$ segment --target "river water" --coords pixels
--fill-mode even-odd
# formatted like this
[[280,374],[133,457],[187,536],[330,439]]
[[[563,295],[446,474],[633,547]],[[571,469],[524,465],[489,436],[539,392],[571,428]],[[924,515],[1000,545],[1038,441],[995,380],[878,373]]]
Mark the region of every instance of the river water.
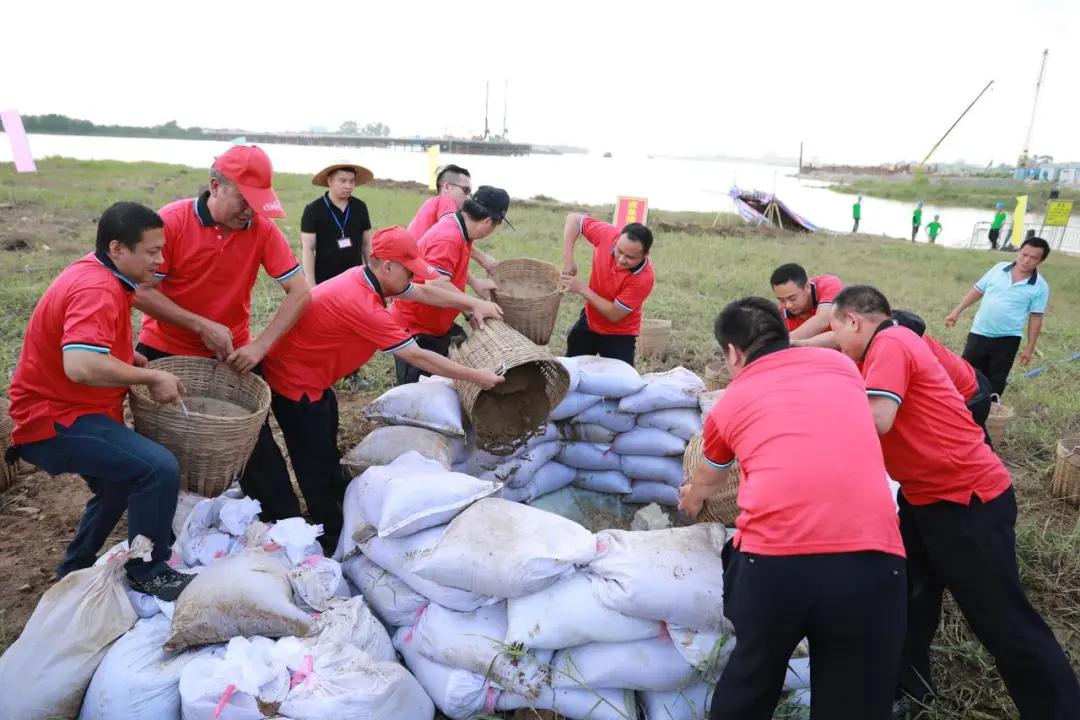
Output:
[[[621,155],[608,159],[596,154],[537,155],[513,157],[442,154],[441,163],[454,162],[471,170],[474,187],[485,183],[506,188],[513,197],[530,198],[541,194],[564,202],[597,204],[613,202],[617,195],[646,196],[654,209],[734,213],[728,190],[735,183],[741,188],[775,192],[786,204],[823,229],[850,232],[853,197],[824,189],[823,182],[793,177],[797,168],[745,162],[703,161]],[[30,145],[36,158],[55,156],[83,159],[166,162],[206,168],[229,144],[214,141],[31,134]],[[378,178],[426,183],[427,159],[424,153],[360,148],[265,144],[276,171],[312,174],[330,163],[346,160],[368,166]],[[911,203],[865,197],[860,233],[910,237]],[[938,213],[944,230],[938,242],[954,246],[968,246],[975,223],[992,220],[992,210],[927,206],[924,210],[924,226]],[[10,145],[0,132],[0,162],[11,162]],[[927,241],[924,228],[918,242]],[[1029,224],[1042,218],[1029,216]],[[1001,198],[1011,206],[1011,198]]]

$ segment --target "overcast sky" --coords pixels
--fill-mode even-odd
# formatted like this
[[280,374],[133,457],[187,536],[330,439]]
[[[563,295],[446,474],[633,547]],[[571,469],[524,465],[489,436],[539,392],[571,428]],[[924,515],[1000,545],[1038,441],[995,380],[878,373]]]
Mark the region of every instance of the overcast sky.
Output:
[[61,113],[102,123],[157,124],[173,119],[183,125],[296,131],[319,125],[336,129],[344,120],[387,123],[395,134],[482,133],[485,81],[491,81],[491,128],[502,128],[504,81],[509,81],[508,127],[513,141],[583,145],[599,152],[797,154],[802,139],[808,156],[827,162],[871,163],[904,159],[919,160],[989,79],[997,82],[946,141],[934,160],[1014,161],[1023,146],[1042,49],[1051,50],[1032,141],[1032,152],[1080,161],[1080,0],[911,0],[901,3],[837,0],[755,2],[718,0],[633,2],[486,2],[231,2],[48,2],[6,3],[0,47],[0,109],[14,107],[24,114]]

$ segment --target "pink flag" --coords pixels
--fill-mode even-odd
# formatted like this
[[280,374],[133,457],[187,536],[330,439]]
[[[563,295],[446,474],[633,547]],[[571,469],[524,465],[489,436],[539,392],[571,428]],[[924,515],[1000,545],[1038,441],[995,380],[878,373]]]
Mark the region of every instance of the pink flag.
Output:
[[27,137],[19,113],[13,109],[0,112],[0,121],[11,145],[15,167],[18,172],[36,172],[36,166],[33,159]]

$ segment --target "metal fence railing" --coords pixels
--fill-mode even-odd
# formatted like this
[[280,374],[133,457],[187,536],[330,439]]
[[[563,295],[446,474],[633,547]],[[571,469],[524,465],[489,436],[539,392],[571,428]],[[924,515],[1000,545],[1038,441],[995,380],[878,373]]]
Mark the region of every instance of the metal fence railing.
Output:
[[[1080,225],[1071,225],[1064,227],[1041,227],[1036,225],[1026,226],[1027,231],[1034,229],[1037,235],[1047,240],[1053,250],[1074,254],[1080,254]],[[976,222],[973,227],[968,247],[975,248],[990,248],[989,238],[990,222]],[[1019,246],[1023,238],[1013,238],[1013,228],[1010,222],[1002,228],[998,243],[999,247],[1005,247],[1009,245]]]

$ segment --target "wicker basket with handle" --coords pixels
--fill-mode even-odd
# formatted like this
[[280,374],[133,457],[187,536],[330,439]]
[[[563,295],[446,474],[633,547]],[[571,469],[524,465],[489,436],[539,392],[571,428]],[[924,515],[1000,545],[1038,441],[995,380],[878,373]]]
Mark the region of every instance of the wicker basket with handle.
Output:
[[13,427],[13,423],[9,415],[9,401],[4,397],[0,397],[0,492],[12,486],[17,478],[17,465],[8,463],[3,459],[10,444],[10,438]]
[[538,345],[547,345],[554,329],[563,293],[559,283],[560,273],[555,264],[533,259],[521,258],[501,261],[492,272],[492,277],[501,289],[492,291],[492,300],[501,306],[504,321],[511,327]]
[[[175,356],[158,359],[148,364],[149,368],[170,372],[181,380],[186,389],[185,406],[160,405],[151,399],[148,387],[141,385],[133,386],[130,397],[136,431],[154,440],[173,452],[180,466],[180,488],[208,497],[219,495],[241,474],[257,440],[270,406],[271,391],[263,379],[252,373],[238,374],[227,365],[213,359]],[[239,408],[237,415],[211,414],[213,407],[202,411],[204,400],[223,401]]]
[[995,394],[991,396],[991,408],[985,424],[995,449],[999,450],[1004,440],[1007,429],[1013,418],[1014,412],[1012,408],[1001,404],[999,396]]
[[[717,493],[705,500],[697,519],[700,522],[714,522],[721,523],[728,527],[733,526],[735,519],[739,513],[737,502],[739,483],[739,469],[737,463],[731,466],[728,481]],[[691,479],[696,468],[704,461],[703,444],[703,434],[697,434],[689,442],[683,458],[684,476],[684,482]]]
[[669,344],[672,330],[672,321],[659,319],[643,319],[637,342],[637,348],[641,355],[647,357],[661,357],[667,349]]
[[505,372],[505,381],[491,390],[483,390],[473,383],[458,380],[455,384],[464,409],[472,423],[477,447],[487,452],[498,455],[510,454],[531,437],[542,432],[548,423],[551,410],[559,404],[569,391],[569,373],[545,348],[539,346],[503,322],[489,320],[484,329],[472,333],[469,338],[451,351],[451,358],[465,366]]
[[725,361],[721,358],[708,363],[705,368],[704,379],[707,391],[713,391],[723,389],[727,387],[731,380],[731,375]]
[[1051,488],[1053,496],[1065,499],[1074,505],[1080,505],[1080,434],[1066,437],[1058,441],[1056,451],[1056,459]]

